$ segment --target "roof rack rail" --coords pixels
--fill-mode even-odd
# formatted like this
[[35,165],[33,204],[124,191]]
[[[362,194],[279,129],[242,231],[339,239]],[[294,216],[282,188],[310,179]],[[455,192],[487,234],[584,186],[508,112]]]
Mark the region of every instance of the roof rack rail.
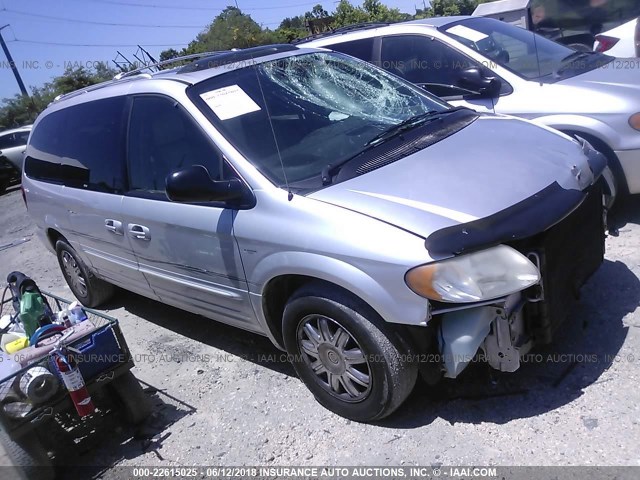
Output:
[[[96,84],[77,90],[65,94],[61,94],[55,97],[52,103],[55,103],[61,100],[73,98],[73,97],[96,90],[106,87],[115,83],[118,80],[107,80],[107,81]],[[140,78],[141,77],[136,77],[128,79],[128,81],[133,80]],[[145,78],[150,78],[152,77],[146,73]]]
[[215,51],[205,52],[177,57],[147,65],[130,71],[118,73],[113,80],[120,80],[132,76],[141,74],[145,70],[153,68],[157,68],[186,60],[191,60],[205,57],[212,56],[231,51],[232,50],[223,50],[219,51]]
[[319,33],[310,35],[304,38],[296,39],[291,42],[292,44],[296,44],[328,36],[335,34],[347,33],[353,31],[362,30],[387,26],[392,23],[386,22],[363,22],[365,23],[354,24],[345,26]]
[[204,70],[211,68],[240,63],[262,57],[266,56],[291,51],[298,48],[290,44],[274,44],[272,45],[264,45],[229,51],[219,53],[199,59],[180,68],[177,73],[189,73]]

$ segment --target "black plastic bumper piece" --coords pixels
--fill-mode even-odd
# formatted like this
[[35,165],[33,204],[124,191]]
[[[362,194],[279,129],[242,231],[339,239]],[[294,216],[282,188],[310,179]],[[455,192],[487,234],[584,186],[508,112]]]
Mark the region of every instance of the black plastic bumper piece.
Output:
[[527,238],[542,232],[550,228],[563,220],[582,204],[587,195],[587,191],[568,190],[561,187],[559,183],[555,182],[532,196],[506,209],[489,216],[470,222],[445,228],[431,234],[425,241],[425,246],[432,257],[443,257],[455,255]]

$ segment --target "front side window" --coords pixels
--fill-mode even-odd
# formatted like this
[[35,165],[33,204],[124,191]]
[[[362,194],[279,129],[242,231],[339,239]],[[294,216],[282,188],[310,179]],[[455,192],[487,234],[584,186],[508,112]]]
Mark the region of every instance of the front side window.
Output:
[[592,52],[579,52],[529,31],[497,20],[479,17],[460,21],[439,28],[441,31],[457,41],[477,51],[485,57],[490,64],[494,62],[526,79],[533,79],[550,83],[577,75],[609,63],[612,57]]
[[128,155],[129,173],[129,190],[149,193],[164,194],[167,176],[174,171],[194,165],[204,165],[213,179],[221,178],[222,161],[221,157],[192,119],[174,100],[160,96],[143,96],[134,98],[129,127]]
[[466,56],[437,40],[421,35],[399,35],[382,38],[381,61],[381,67],[411,82],[424,87],[433,94],[444,97],[448,96],[470,94],[468,90],[457,88],[460,72],[472,67],[482,68],[481,66]]
[[351,158],[371,146],[371,142],[383,132],[417,116],[447,110],[447,104],[424,93],[419,89],[371,65],[336,53],[328,52],[303,54],[255,64],[213,77],[190,88],[188,92],[191,99],[231,143],[269,179],[281,186],[319,177],[328,164],[337,164]]
[[125,97],[114,97],[83,103],[48,114],[36,125],[28,148],[25,163],[25,173],[31,178],[63,184],[70,187],[87,189],[111,193],[120,192],[125,188],[124,133]]
[[0,136],[0,150],[24,146],[27,144],[29,133],[28,131],[24,132],[16,132]]
[[358,40],[351,41],[330,45],[329,48],[336,51],[347,54],[366,61],[372,61],[374,38],[367,38]]

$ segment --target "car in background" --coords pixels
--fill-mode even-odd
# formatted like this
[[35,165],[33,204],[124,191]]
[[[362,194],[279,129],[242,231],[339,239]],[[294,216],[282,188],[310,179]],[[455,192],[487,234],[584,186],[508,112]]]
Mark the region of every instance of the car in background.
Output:
[[499,0],[479,4],[473,12],[473,16],[483,16],[507,22],[534,32],[575,49],[585,51],[592,50],[598,35],[605,31],[608,31],[640,16],[640,3],[636,0]]
[[640,57],[640,16],[638,18],[596,36],[596,41],[594,47],[595,52],[606,52],[611,55],[622,58],[627,57]]
[[369,61],[415,84],[455,105],[469,107],[476,110],[519,116],[556,129],[570,136],[583,138],[606,156],[612,173],[608,180],[612,194],[640,193],[640,70],[632,68],[610,56],[593,52],[580,52],[526,30],[492,18],[464,16],[425,19],[393,24],[371,24],[347,28],[301,40],[298,45],[329,48]]
[[20,173],[22,170],[25,151],[28,140],[32,127],[32,125],[27,125],[25,126],[0,132],[0,157],[8,160]]
[[288,45],[277,45],[205,55],[189,64],[155,73],[127,72],[122,78],[58,98],[38,117],[28,144],[23,179],[25,202],[45,245],[56,254],[69,288],[84,305],[94,307],[107,300],[116,285],[164,303],[269,337],[275,344],[286,351],[299,376],[324,407],[357,421],[372,421],[390,414],[409,396],[421,368],[456,378],[482,349],[490,366],[509,373],[519,368],[520,358],[535,344],[550,342],[554,331],[566,318],[581,286],[603,262],[604,240],[600,177],[607,160],[587,144],[524,120],[452,107],[418,87],[372,65],[341,53]]
[[31,129],[31,124],[18,128],[0,132],[0,194],[3,193],[7,186],[19,179],[22,169],[24,159],[24,155],[28,139]]

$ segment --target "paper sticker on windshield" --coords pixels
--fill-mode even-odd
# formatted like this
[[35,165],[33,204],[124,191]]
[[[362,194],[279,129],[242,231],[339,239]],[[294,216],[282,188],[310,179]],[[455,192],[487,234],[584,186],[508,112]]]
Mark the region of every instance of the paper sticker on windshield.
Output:
[[480,41],[488,37],[488,35],[477,31],[463,25],[457,25],[445,30],[449,33],[469,40],[475,43]]
[[260,107],[237,85],[232,85],[201,94],[200,96],[221,120],[226,120],[260,110]]

